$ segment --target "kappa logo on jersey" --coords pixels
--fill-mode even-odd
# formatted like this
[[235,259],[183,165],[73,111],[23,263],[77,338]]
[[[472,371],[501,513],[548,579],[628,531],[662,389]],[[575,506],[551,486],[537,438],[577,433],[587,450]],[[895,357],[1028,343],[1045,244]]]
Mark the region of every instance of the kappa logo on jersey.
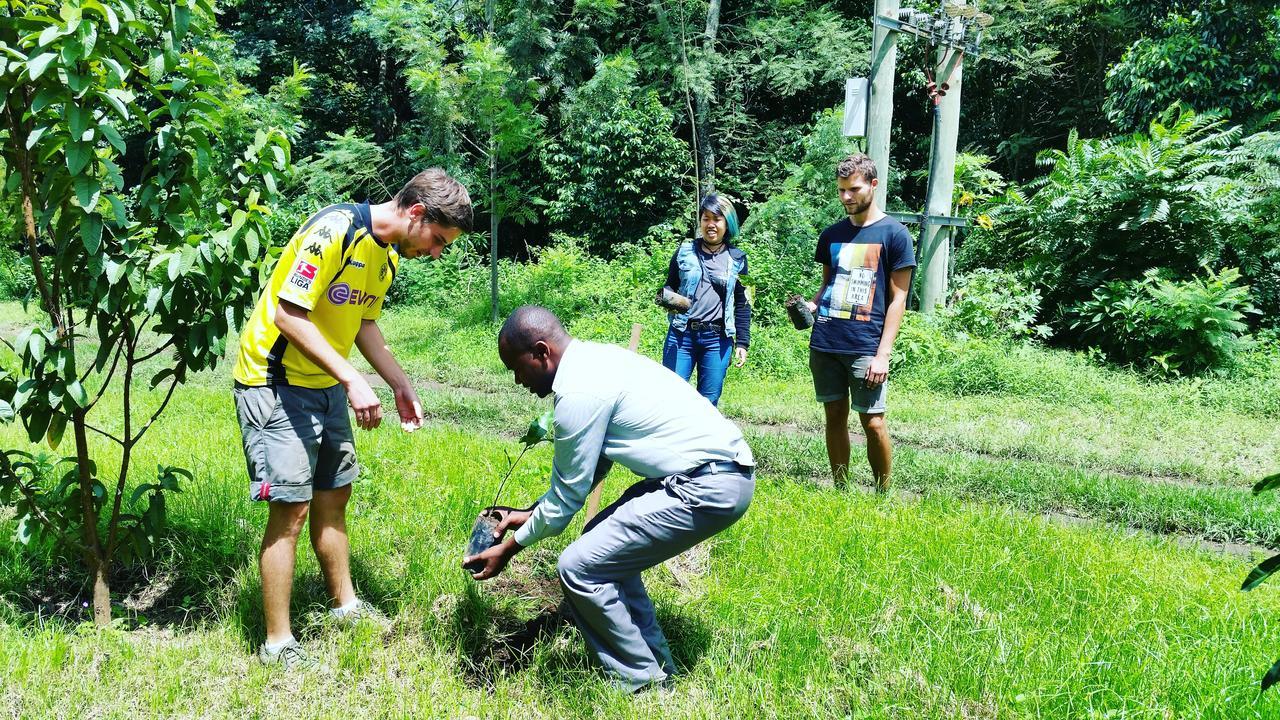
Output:
[[354,305],[358,306],[371,305],[377,300],[379,296],[367,293],[359,289],[353,289],[346,282],[330,285],[326,295],[330,303],[334,305]]
[[305,248],[306,252],[314,256],[319,257],[322,255],[323,251],[322,247],[317,243],[313,242]]
[[300,260],[291,274],[288,281],[291,284],[305,291],[310,290],[316,276],[317,270],[316,266],[303,260]]
[[379,280],[383,280],[386,277],[389,267],[388,263],[384,263],[381,268],[379,274]]

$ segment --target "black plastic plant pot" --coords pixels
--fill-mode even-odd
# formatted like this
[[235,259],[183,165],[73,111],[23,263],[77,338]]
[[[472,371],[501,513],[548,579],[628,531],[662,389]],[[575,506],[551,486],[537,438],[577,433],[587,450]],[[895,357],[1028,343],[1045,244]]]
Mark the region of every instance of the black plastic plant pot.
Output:
[[[500,506],[493,506],[482,511],[477,518],[473,526],[464,557],[477,555],[493,547],[498,542],[492,535],[501,521],[504,513],[515,509],[510,507]],[[483,569],[484,564],[476,560],[471,563],[463,566],[466,571],[470,573],[478,572]]]
[[794,327],[799,330],[804,330],[813,326],[814,322],[814,316],[803,297],[796,295],[788,299],[786,306],[787,313]]
[[659,291],[654,303],[669,311],[677,313],[682,313],[690,309],[692,302],[689,298],[674,291],[667,287],[664,287]]

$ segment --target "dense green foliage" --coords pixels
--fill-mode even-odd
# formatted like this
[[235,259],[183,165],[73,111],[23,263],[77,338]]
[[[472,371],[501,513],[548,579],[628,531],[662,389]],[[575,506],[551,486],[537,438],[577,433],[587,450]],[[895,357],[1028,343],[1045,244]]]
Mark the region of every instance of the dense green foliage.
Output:
[[[226,137],[249,138],[258,127],[280,127],[297,150],[298,168],[266,230],[280,244],[309,213],[334,201],[384,198],[424,165],[442,165],[468,184],[482,216],[497,215],[499,255],[524,259],[559,236],[572,236],[593,254],[613,257],[640,248],[662,256],[691,231],[698,175],[737,201],[747,224],[740,241],[750,254],[757,316],[764,322],[781,321],[783,297],[810,293],[817,278],[809,254],[816,232],[842,216],[832,190],[831,164],[858,145],[838,134],[842,79],[868,70],[871,2],[749,2],[723,10],[699,0],[622,4],[606,0],[493,2],[492,25],[481,0],[358,0],[330,3],[229,2],[218,19],[219,31],[190,34],[183,42],[218,62],[229,78],[223,125]],[[982,7],[997,19],[984,35],[985,56],[967,64],[954,212],[976,221],[958,257],[959,270],[1008,270],[1027,276],[1043,300],[1032,326],[1052,325],[1056,343],[1086,345],[1066,310],[1109,282],[1136,280],[1153,268],[1180,282],[1204,268],[1239,267],[1257,314],[1248,319],[1254,331],[1280,318],[1280,200],[1273,116],[1280,59],[1280,12],[1269,2],[1086,0],[1028,3],[993,0]],[[893,161],[883,178],[895,209],[918,209],[922,204],[932,112],[920,88],[933,52],[924,42],[900,42]],[[0,294],[28,286],[19,267],[0,270]],[[714,156],[714,178],[701,165]]]
[[1178,282],[1161,279],[1157,270],[1148,271],[1141,280],[1110,282],[1095,290],[1091,299],[1077,303],[1067,311],[1076,318],[1072,326],[1081,329],[1083,339],[1104,350],[1113,360],[1129,363],[1153,363],[1170,372],[1196,372],[1228,365],[1245,343],[1242,337],[1247,329],[1245,322],[1246,313],[1257,313],[1248,300],[1247,287],[1236,285],[1240,273],[1232,267],[1220,273],[1208,272],[1207,277]]

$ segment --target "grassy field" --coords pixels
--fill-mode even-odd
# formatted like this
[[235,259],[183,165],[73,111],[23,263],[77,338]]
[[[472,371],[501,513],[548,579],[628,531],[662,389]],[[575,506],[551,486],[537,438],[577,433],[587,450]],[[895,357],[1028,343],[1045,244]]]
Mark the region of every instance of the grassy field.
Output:
[[[1274,503],[1250,499],[1243,486],[1280,446],[1272,420],[1212,389],[1202,392],[1206,432],[1192,438],[1180,384],[1155,384],[1118,372],[1099,378],[1100,391],[1063,393],[1058,403],[1036,394],[927,392],[908,376],[894,392],[893,430],[899,441],[897,482],[913,492],[885,498],[836,491],[823,483],[825,459],[805,377],[754,372],[731,376],[725,408],[743,423],[763,463],[757,499],[743,520],[706,547],[650,572],[648,580],[684,674],[673,693],[619,697],[593,671],[575,629],[557,622],[554,555],[581,527],[518,557],[508,576],[487,586],[471,582],[456,566],[472,517],[490,499],[515,435],[544,404],[512,388],[492,351],[492,330],[403,313],[387,318],[389,340],[422,387],[431,427],[409,436],[390,426],[357,436],[364,469],[350,513],[356,583],[362,595],[394,620],[390,628],[337,629],[323,622],[324,589],[313,558],[302,552],[295,604],[300,638],[328,667],[310,676],[287,677],[257,666],[250,653],[263,636],[255,558],[265,508],[249,503],[226,376],[205,373],[184,389],[142,448],[138,468],[162,462],[191,468],[197,479],[171,501],[167,561],[118,576],[120,626],[102,631],[77,622],[66,601],[84,593],[78,577],[9,543],[10,522],[0,529],[0,715],[14,717],[274,716],[504,717],[1265,718],[1280,716],[1280,694],[1258,695],[1257,677],[1276,658],[1280,590],[1238,591],[1250,563],[1126,528],[1280,545]],[[517,471],[504,499],[525,503],[544,490],[550,451],[542,446]],[[1067,510],[1100,521],[1068,527],[1039,516],[1047,510]],[[0,426],[0,444],[26,447],[19,427]],[[606,497],[620,494],[630,476],[616,469],[607,482]],[[765,339],[792,354],[798,334]],[[0,325],[19,321],[15,308],[0,305]]]

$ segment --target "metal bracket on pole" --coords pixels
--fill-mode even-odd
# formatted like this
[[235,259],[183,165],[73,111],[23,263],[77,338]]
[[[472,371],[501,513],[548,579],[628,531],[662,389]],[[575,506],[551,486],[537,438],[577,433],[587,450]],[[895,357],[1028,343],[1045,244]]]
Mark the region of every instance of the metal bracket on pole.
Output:
[[896,19],[877,15],[872,15],[872,25],[883,27],[893,32],[907,33],[929,41],[933,44],[945,45],[964,52],[976,57],[979,55],[979,47],[973,43],[939,42],[934,34]]
[[967,218],[941,215],[928,215],[919,213],[887,212],[885,213],[903,224],[922,224],[959,227],[967,227],[971,224]]

